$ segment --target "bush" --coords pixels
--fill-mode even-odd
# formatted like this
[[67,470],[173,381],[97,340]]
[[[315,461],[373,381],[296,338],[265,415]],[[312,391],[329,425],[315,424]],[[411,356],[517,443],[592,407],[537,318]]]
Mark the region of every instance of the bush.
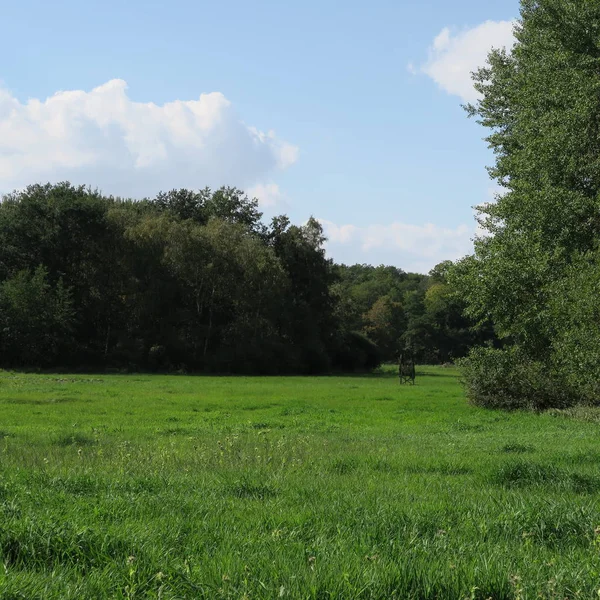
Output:
[[334,367],[345,371],[357,371],[372,370],[380,366],[382,362],[382,353],[377,345],[365,336],[357,332],[346,332],[338,341],[337,347],[334,355],[333,364]]
[[541,363],[530,359],[517,345],[502,349],[484,347],[473,348],[467,357],[459,361],[459,365],[462,369],[462,376],[470,402],[478,406],[500,409],[530,409],[541,410],[553,407],[568,407],[577,403],[578,398],[570,386],[552,369],[545,366]]
[[168,366],[167,351],[164,345],[156,345],[151,346],[148,352],[148,358],[147,356],[148,365],[152,371],[157,371],[163,369]]

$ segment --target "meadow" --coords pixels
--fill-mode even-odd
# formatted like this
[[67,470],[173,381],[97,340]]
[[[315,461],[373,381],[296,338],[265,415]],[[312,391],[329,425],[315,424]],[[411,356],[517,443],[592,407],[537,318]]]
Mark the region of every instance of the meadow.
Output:
[[492,412],[468,406],[454,368],[419,368],[416,386],[400,386],[392,370],[365,376],[297,377],[206,377],[146,375],[83,375],[0,373],[0,599],[111,598],[477,599],[597,598],[600,594],[600,456],[598,415],[592,409],[541,414]]

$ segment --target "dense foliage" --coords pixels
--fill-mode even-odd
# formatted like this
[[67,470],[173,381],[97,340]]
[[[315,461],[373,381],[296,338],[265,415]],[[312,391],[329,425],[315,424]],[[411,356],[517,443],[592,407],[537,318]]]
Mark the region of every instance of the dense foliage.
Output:
[[431,277],[406,273],[393,267],[337,266],[325,257],[322,227],[312,218],[303,226],[292,225],[284,215],[265,225],[257,203],[235,188],[196,191],[174,190],[140,202],[105,197],[95,191],[66,183],[55,185],[34,185],[4,197],[0,205],[0,366],[108,368],[264,373],[317,373],[338,370],[372,369],[408,344],[429,362],[445,361],[464,353],[471,335],[453,296],[447,292],[442,268]]
[[342,316],[341,320],[348,328],[361,331],[378,345],[385,360],[390,361],[406,350],[413,352],[416,360],[421,363],[436,364],[450,362],[464,355],[473,344],[489,339],[491,332],[484,326],[474,329],[471,322],[463,315],[465,305],[447,281],[447,273],[451,263],[447,261],[440,264],[427,275],[404,272],[396,267],[386,266],[373,267],[368,265],[335,266],[339,278],[333,289],[340,299],[339,310]]
[[459,262],[453,278],[463,291],[469,315],[476,320],[493,320],[497,333],[504,341],[504,349],[476,349],[465,364],[467,386],[473,401],[488,406],[531,406],[539,408],[600,401],[600,306],[598,299],[600,272],[598,245],[600,237],[600,3],[575,0],[522,0],[521,18],[515,30],[516,44],[511,52],[493,51],[486,66],[474,75],[482,100],[467,109],[492,131],[487,138],[496,155],[496,165],[489,170],[503,190],[494,203],[479,207],[481,223],[490,234],[477,241],[475,255]]

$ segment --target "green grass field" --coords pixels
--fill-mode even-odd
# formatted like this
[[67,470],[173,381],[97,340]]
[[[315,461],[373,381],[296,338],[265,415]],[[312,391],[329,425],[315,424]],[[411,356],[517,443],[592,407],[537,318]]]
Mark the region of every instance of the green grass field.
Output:
[[593,413],[540,415],[486,411],[467,405],[454,369],[424,368],[413,387],[401,387],[391,371],[374,376],[257,378],[120,375],[34,375],[0,372],[0,598],[240,598],[449,599],[478,598],[597,598],[600,594],[600,428]]

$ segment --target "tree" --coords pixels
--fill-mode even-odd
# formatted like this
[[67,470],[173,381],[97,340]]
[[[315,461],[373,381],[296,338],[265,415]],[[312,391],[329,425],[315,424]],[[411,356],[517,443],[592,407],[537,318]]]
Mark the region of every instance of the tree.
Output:
[[[275,217],[269,227],[262,223],[257,202],[236,188],[175,190],[141,201],[102,196],[98,191],[66,183],[34,185],[4,197],[0,203],[0,364],[15,366],[114,367],[132,369],[210,371],[256,373],[322,373],[334,369],[358,371],[375,368],[384,358],[391,360],[399,348],[398,340],[420,346],[423,359],[436,360],[433,332],[425,302],[433,277],[405,272],[393,266],[335,265],[325,256],[323,228],[313,217],[301,226],[292,225],[286,215]],[[446,323],[443,302],[433,313]],[[456,341],[450,335],[445,343],[452,345]]]
[[[516,44],[511,52],[495,50],[489,55],[488,64],[473,75],[481,100],[466,109],[491,131],[487,139],[497,158],[489,173],[503,189],[494,202],[479,207],[479,221],[489,234],[475,241],[475,255],[460,262],[449,277],[465,296],[467,314],[481,323],[491,319],[499,336],[504,340],[505,350],[477,351],[468,369],[467,385],[474,402],[488,403],[477,391],[496,360],[504,364],[496,384],[513,397],[519,396],[519,389],[509,389],[510,368],[506,367],[514,358],[521,374],[528,363],[532,367],[527,389],[540,388],[539,371],[555,383],[536,396],[537,406],[560,405],[581,400],[594,401],[597,397],[580,395],[590,381],[599,379],[598,367],[566,360],[564,341],[564,309],[557,310],[573,286],[573,264],[582,264],[582,256],[592,267],[583,271],[591,276],[598,257],[594,252],[600,238],[600,70],[600,3],[575,0],[521,0],[521,18],[515,29]],[[586,336],[568,336],[584,344],[583,353],[593,353],[595,347]],[[591,322],[568,319],[571,329],[586,329]],[[595,286],[581,283],[582,294],[591,293]],[[582,314],[590,314],[585,303],[581,303]]]
[[107,212],[112,203],[98,192],[82,186],[75,186],[64,182],[54,185],[33,185],[5,197],[0,206],[0,281],[24,270],[33,270],[42,264],[46,269],[48,282],[54,287],[60,278],[70,291],[76,313],[73,336],[75,347],[71,347],[71,354],[88,363],[103,362],[112,332],[121,326],[124,314],[119,308],[118,298],[121,292],[119,279],[122,235],[113,229],[107,218]]
[[365,325],[364,330],[365,334],[378,345],[385,361],[394,361],[401,351],[401,337],[406,328],[406,323],[405,316],[402,305],[398,302],[394,302],[388,295],[379,298],[364,316]]
[[73,320],[74,314],[70,290],[65,287],[61,279],[53,286],[48,281],[48,271],[42,265],[32,272],[25,270],[17,272],[11,277],[0,283],[0,363],[17,366],[30,365],[51,365],[61,351],[72,344]]
[[447,283],[443,283],[440,277],[436,276],[431,279],[438,282],[432,284],[425,293],[424,301],[425,311],[425,319],[429,326],[429,333],[434,354],[438,357],[440,362],[448,362],[465,356],[469,349],[484,330],[476,330],[464,315],[464,304],[460,294]]
[[168,212],[185,220],[193,220],[200,224],[206,224],[209,217],[206,210],[206,204],[211,196],[211,191],[208,187],[196,192],[185,189],[174,189],[168,192],[160,192],[153,201],[154,206],[161,212]]
[[[186,345],[194,349],[190,358],[198,365],[213,367],[217,364],[230,371],[237,370],[238,363],[266,363],[266,358],[261,360],[256,349],[274,335],[274,322],[280,311],[284,274],[273,250],[265,246],[260,238],[250,232],[241,224],[213,218],[204,227],[190,221],[173,223],[165,235],[164,262],[180,282],[183,295],[180,302],[189,308],[185,322],[181,324],[186,332]],[[246,364],[245,370],[253,370],[251,365]]]
[[264,229],[261,223],[262,214],[258,209],[258,200],[248,198],[244,192],[234,187],[228,187],[224,186],[213,192],[207,187],[196,192],[186,189],[172,190],[168,192],[160,192],[152,203],[161,212],[167,212],[184,220],[192,220],[201,225],[206,225],[211,218],[239,224],[252,231],[263,233]]
[[432,333],[432,327],[427,317],[425,309],[425,299],[426,289],[416,289],[407,291],[404,296],[403,300],[406,322],[406,328],[402,336],[402,349],[410,351],[414,357],[416,361],[423,363],[434,363],[439,362],[439,357],[433,344]]
[[303,365],[305,371],[314,373],[328,370],[331,365],[331,350],[335,345],[335,336],[338,326],[335,317],[335,299],[331,291],[331,287],[335,280],[332,264],[325,256],[323,245],[325,239],[320,223],[311,217],[305,225],[301,226],[290,225],[288,220],[279,218],[274,219],[267,237],[286,275],[286,281],[283,306],[278,319],[278,328],[284,338],[290,340],[296,351],[296,361]]

